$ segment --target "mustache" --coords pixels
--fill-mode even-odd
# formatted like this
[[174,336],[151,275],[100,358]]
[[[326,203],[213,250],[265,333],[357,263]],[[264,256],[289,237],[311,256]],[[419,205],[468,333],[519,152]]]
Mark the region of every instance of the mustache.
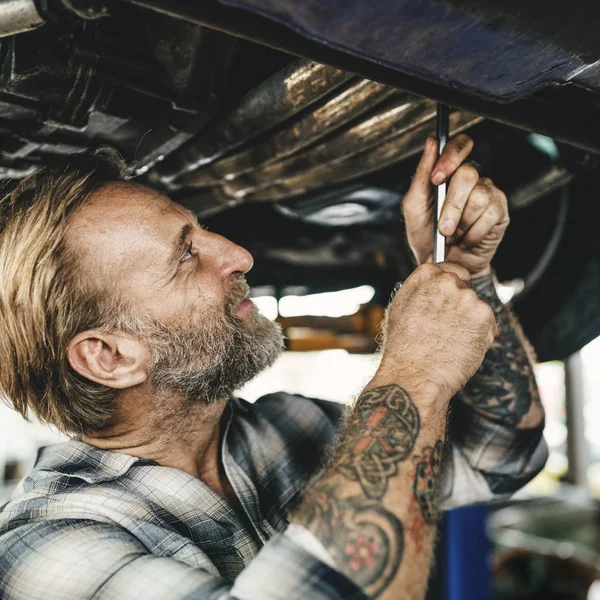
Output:
[[229,292],[226,304],[229,309],[235,308],[243,300],[250,294],[250,288],[244,275],[240,274],[233,274],[229,288]]

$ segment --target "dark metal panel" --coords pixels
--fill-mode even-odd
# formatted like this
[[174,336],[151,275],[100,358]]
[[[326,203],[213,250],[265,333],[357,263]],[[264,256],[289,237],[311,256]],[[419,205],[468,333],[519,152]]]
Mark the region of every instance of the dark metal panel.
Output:
[[553,39],[544,39],[539,35],[519,33],[501,19],[502,10],[489,11],[465,10],[459,2],[447,3],[434,0],[306,0],[219,0],[222,4],[251,11],[274,20],[312,39],[407,74],[445,85],[471,95],[502,102],[521,99],[548,85],[570,81],[595,63],[599,55],[585,58],[557,45]]
[[[549,135],[555,139],[585,150],[600,154],[600,121],[593,106],[585,105],[570,106],[568,111],[559,103],[550,103],[534,99],[519,100],[508,104],[502,104],[489,100],[467,95],[440,83],[421,79],[358,56],[353,56],[332,46],[317,43],[291,29],[246,11],[224,6],[213,0],[192,3],[178,0],[126,0],[132,4],[212,28],[306,58],[334,66],[389,85],[465,110],[477,113],[487,118],[516,127]],[[473,55],[478,51],[475,45],[471,50]],[[502,60],[499,54],[493,61]]]

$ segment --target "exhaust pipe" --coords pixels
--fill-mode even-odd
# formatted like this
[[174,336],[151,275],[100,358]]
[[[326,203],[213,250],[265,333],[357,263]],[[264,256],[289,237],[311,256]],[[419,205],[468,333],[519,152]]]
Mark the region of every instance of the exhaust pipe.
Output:
[[[415,127],[404,128],[400,134],[389,137],[386,141],[350,154],[341,159],[335,159],[324,164],[318,164],[312,167],[256,188],[244,190],[241,194],[231,193],[225,187],[219,186],[201,189],[196,193],[188,193],[176,199],[201,217],[206,217],[247,201],[266,201],[275,202],[310,191],[332,182],[339,183],[348,181],[405,159],[419,152],[428,136],[435,134],[436,126],[434,118],[436,111],[435,103],[431,102],[432,110],[431,117]],[[450,132],[452,136],[471,127],[483,120],[481,116],[466,112],[455,112],[450,115]]]
[[183,176],[176,182],[197,187],[214,185],[223,180],[231,180],[259,166],[280,160],[317,142],[345,124],[355,119],[397,93],[393,88],[367,80],[361,80],[345,87],[343,91],[329,100],[312,112],[289,124],[263,141],[259,141],[248,149],[226,157],[198,171]]
[[294,62],[283,70],[276,73],[245,95],[231,111],[220,121],[197,138],[189,141],[175,153],[154,168],[153,179],[168,186],[181,175],[213,162],[227,153],[258,135],[280,124],[323,97],[352,78],[351,74],[320,64],[301,60]]

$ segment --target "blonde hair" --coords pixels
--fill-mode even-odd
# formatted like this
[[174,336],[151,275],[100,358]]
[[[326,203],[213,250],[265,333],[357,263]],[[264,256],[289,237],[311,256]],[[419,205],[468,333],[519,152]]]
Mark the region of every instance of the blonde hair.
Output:
[[53,424],[65,433],[88,433],[100,429],[108,423],[113,411],[115,391],[81,377],[70,366],[67,359],[67,344],[74,335],[86,329],[111,326],[109,322],[115,315],[113,300],[104,293],[89,274],[80,269],[74,252],[67,247],[65,236],[69,220],[95,191],[111,182],[123,179],[124,165],[117,152],[108,148],[102,148],[91,154],[72,155],[62,166],[47,166],[18,182],[13,190],[0,199],[0,396],[4,396],[25,419],[31,410],[42,422]]

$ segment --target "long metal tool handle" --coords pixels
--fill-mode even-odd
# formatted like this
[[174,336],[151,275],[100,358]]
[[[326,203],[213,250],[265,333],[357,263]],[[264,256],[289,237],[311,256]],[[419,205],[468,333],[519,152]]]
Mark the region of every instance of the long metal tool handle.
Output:
[[[439,231],[439,220],[446,197],[447,183],[443,183],[437,187],[434,217],[434,240],[433,263],[445,262],[446,246],[446,239]],[[447,105],[438,103],[437,108],[437,137],[439,142],[438,151],[440,156],[448,140],[449,134],[449,109]]]

